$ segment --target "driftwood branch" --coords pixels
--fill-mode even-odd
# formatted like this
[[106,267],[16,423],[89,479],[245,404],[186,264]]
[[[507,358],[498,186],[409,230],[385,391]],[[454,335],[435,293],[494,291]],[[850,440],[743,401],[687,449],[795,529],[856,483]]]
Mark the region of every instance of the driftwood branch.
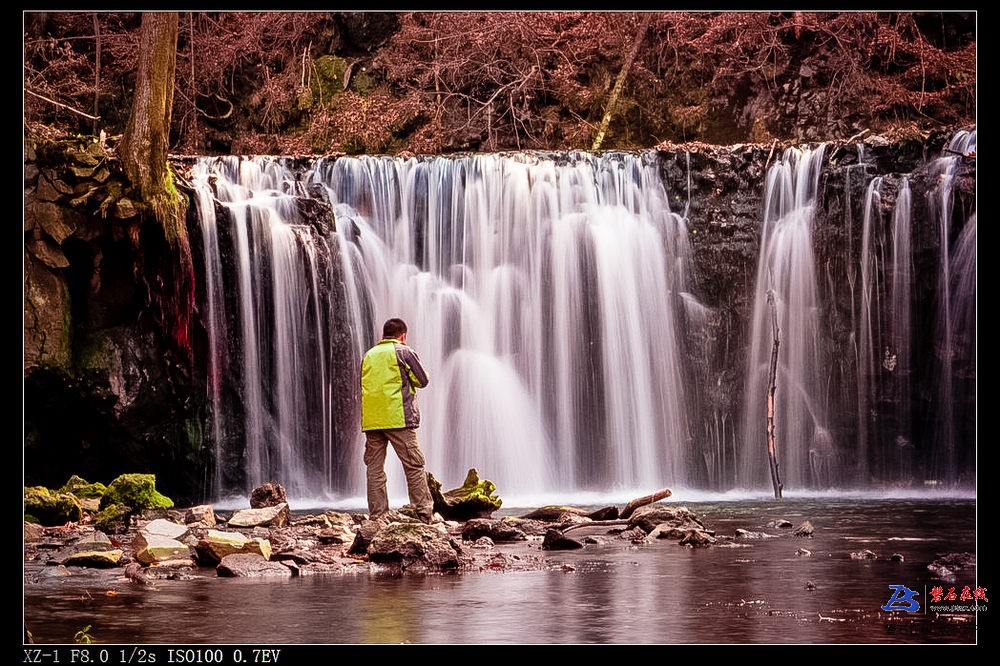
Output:
[[620,513],[619,517],[623,519],[629,518],[638,508],[668,497],[672,495],[672,491],[668,489],[664,489],[646,496],[631,500]]
[[639,508],[668,497],[672,495],[672,491],[668,489],[663,489],[657,492],[629,501],[620,513],[618,519],[608,520],[596,520],[580,523],[573,523],[560,529],[562,533],[575,529],[587,527],[601,527],[617,525],[627,525],[632,514]]
[[580,528],[593,527],[602,527],[618,525],[627,525],[630,520],[619,519],[614,520],[597,520],[579,523],[573,523],[567,526],[560,528],[560,532],[564,534],[569,531]]
[[780,480],[775,443],[775,406],[776,374],[779,344],[779,333],[776,309],[772,292],[768,292],[768,303],[772,313],[772,322],[773,342],[770,363],[767,399],[767,446],[772,483],[776,500],[782,498],[782,484]]

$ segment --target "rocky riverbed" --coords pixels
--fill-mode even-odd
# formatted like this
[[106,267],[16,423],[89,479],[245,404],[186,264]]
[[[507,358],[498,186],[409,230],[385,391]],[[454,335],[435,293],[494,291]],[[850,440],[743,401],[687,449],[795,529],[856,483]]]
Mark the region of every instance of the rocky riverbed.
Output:
[[84,568],[119,568],[122,575],[137,584],[150,584],[157,579],[185,577],[213,567],[218,576],[250,577],[362,573],[410,573],[545,569],[549,552],[617,541],[629,543],[667,538],[693,547],[713,543],[717,537],[691,512],[683,506],[650,505],[640,508],[627,520],[601,520],[608,510],[589,515],[569,507],[546,507],[521,517],[477,518],[462,521],[442,519],[439,514],[430,526],[397,510],[374,522],[365,514],[351,514],[330,510],[312,514],[293,514],[285,501],[272,506],[224,512],[205,505],[181,509],[146,510],[123,533],[105,534],[84,521],[50,528],[24,522],[25,567],[36,570],[40,565],[64,567],[67,572]]

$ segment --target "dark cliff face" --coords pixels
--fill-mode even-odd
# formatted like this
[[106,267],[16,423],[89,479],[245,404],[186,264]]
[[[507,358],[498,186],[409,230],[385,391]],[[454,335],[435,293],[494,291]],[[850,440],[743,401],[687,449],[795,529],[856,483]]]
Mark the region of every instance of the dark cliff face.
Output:
[[[24,279],[25,288],[24,427],[25,483],[59,486],[72,474],[103,483],[124,472],[155,473],[163,492],[179,501],[203,499],[217,464],[228,486],[239,486],[241,459],[215,460],[211,428],[204,320],[196,322],[191,332],[193,361],[173,347],[156,313],[157,282],[170,279],[171,261],[161,231],[131,207],[111,159],[75,149],[69,152],[33,151],[26,155]],[[706,488],[726,488],[728,482],[697,462],[737,436],[760,239],[764,177],[780,149],[769,145],[697,146],[660,151],[661,169],[673,212],[686,215],[693,253],[688,273],[692,297],[685,328],[687,406],[691,414],[692,477]],[[942,132],[921,143],[891,144],[875,141],[829,145],[812,228],[821,301],[820,325],[829,396],[840,412],[832,416],[836,441],[857,440],[859,274],[865,188],[873,175],[882,175],[881,215],[890,218],[903,177],[913,190],[914,326],[933,331],[940,267],[940,231],[926,195],[937,177],[927,169],[951,134]],[[961,447],[949,454],[959,477],[975,470],[975,356],[966,354],[949,366],[959,380],[955,398]],[[934,410],[934,368],[913,368],[914,411],[926,415],[914,446],[928,448]],[[957,230],[975,210],[975,157],[959,161],[952,226]],[[332,427],[354,429],[354,377],[343,377],[335,398],[343,419]],[[312,224],[327,224],[332,217],[328,201],[303,198],[301,215]],[[196,316],[203,319],[203,269],[193,212],[189,219],[199,289]],[[348,331],[331,329],[331,352],[349,366],[352,352]],[[338,292],[342,278],[332,274],[331,322],[349,320]],[[915,358],[933,358],[940,352],[932,332],[916,342]],[[873,420],[894,411],[888,393],[871,405]],[[232,375],[219,377],[228,403],[239,404]],[[929,471],[933,455],[926,449],[916,457]],[[872,477],[878,483],[882,470],[874,459]],[[239,439],[240,431],[221,433],[222,437]]]
[[24,445],[25,483],[59,487],[74,473],[105,482],[124,472],[156,472],[167,493],[186,499],[198,495],[200,476],[208,462],[202,432],[205,404],[200,371],[190,363],[186,350],[177,349],[165,333],[157,303],[172,280],[172,260],[160,226],[144,216],[127,196],[127,185],[110,150],[95,141],[84,140],[29,147],[25,167],[24,256]]

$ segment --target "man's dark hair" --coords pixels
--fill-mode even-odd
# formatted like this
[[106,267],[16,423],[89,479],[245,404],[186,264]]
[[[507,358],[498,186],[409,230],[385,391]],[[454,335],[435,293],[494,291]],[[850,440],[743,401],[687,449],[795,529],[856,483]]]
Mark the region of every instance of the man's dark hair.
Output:
[[401,335],[407,332],[407,325],[401,318],[390,318],[383,324],[383,338],[397,338]]

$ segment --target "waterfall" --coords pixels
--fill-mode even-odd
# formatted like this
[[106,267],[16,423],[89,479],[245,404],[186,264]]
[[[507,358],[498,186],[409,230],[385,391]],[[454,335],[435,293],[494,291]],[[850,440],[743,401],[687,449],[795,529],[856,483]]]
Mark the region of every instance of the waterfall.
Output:
[[[213,478],[216,497],[278,479],[290,493],[300,493],[323,489],[331,473],[332,415],[327,402],[330,390],[327,290],[330,249],[327,239],[298,217],[294,193],[287,188],[292,176],[276,161],[227,158],[201,161],[195,176],[206,275],[208,350],[217,468]],[[216,204],[228,212],[224,230],[216,219]],[[242,474],[234,474],[224,468],[236,458]],[[233,396],[224,396],[223,384],[227,384]],[[231,264],[229,271],[223,269],[224,258]]]
[[[686,285],[690,259],[685,219],[671,211],[655,153],[570,154],[555,157],[531,154],[424,158],[358,157],[317,160],[307,172],[294,176],[275,163],[201,160],[198,164],[200,187],[214,187],[219,204],[229,211],[231,229],[222,241],[203,203],[201,221],[206,248],[229,244],[234,266],[219,278],[219,259],[206,256],[205,267],[230,295],[226,316],[210,322],[212,343],[240,349],[239,391],[244,450],[240,460],[247,485],[276,479],[292,492],[342,497],[363,495],[362,437],[352,415],[336,413],[327,398],[337,381],[356,385],[357,362],[390,316],[400,316],[409,324],[409,339],[432,378],[419,396],[423,417],[419,435],[430,471],[447,486],[460,484],[471,466],[496,483],[501,494],[530,495],[591,490],[637,492],[685,485],[689,430],[682,375],[681,311],[692,298]],[[336,222],[325,234],[298,219],[294,199],[307,196],[329,201]],[[350,360],[338,364],[327,351],[336,330],[347,334]],[[402,475],[388,463],[390,489]],[[323,294],[323,284],[337,282],[337,294]],[[330,323],[333,300],[343,320]],[[321,277],[332,272],[334,262],[339,281]]]
[[879,393],[879,374],[882,327],[879,314],[883,311],[879,276],[884,265],[881,211],[881,187],[883,177],[875,177],[869,182],[864,202],[860,259],[861,285],[861,296],[858,338],[858,442],[856,450],[858,464],[857,481],[867,483],[869,474],[869,456],[873,446],[870,438],[878,432],[878,424],[872,415],[875,411]]
[[956,132],[943,155],[934,160],[928,170],[934,186],[927,191],[928,207],[938,227],[938,249],[937,310],[935,318],[935,351],[933,421],[936,445],[929,472],[930,479],[948,484],[957,483],[956,472],[960,467],[957,450],[960,438],[969,436],[959,427],[970,420],[963,415],[974,408],[960,403],[960,396],[969,394],[960,387],[975,383],[975,250],[975,212],[964,218],[954,210],[954,181],[959,160],[976,153],[976,134],[975,130]]
[[779,339],[776,379],[775,420],[779,472],[783,485],[790,489],[830,484],[834,466],[832,444],[827,428],[825,403],[822,396],[819,339],[819,304],[812,240],[813,215],[825,146],[816,148],[790,148],[769,168],[766,178],[762,231],[751,322],[751,340],[748,354],[739,485],[746,488],[760,488],[768,485],[766,430],[766,399],[775,321]]
[[914,324],[912,313],[914,274],[911,235],[911,197],[908,178],[902,178],[893,210],[891,235],[892,241],[892,252],[890,294],[890,339],[882,360],[883,368],[894,377],[892,395],[894,406],[894,423],[885,430],[890,440],[892,455],[890,461],[882,460],[879,465],[883,478],[893,475],[901,479],[909,478],[912,472],[913,447],[911,429],[912,381],[913,364],[912,335]]
[[[872,173],[884,155],[868,156],[860,145],[842,186],[820,176],[849,153],[818,147],[789,148],[763,173],[759,241],[752,252],[756,222],[730,225],[725,202],[700,199],[724,191],[725,176],[691,168],[692,156],[661,164],[659,153],[482,154],[444,157],[201,158],[192,165],[198,233],[199,304],[215,465],[208,477],[218,498],[277,480],[294,496],[355,502],[364,498],[363,436],[359,429],[358,380],[360,360],[391,316],[409,323],[409,339],[430,374],[430,385],[418,393],[423,419],[418,435],[431,473],[448,488],[458,486],[473,466],[507,498],[577,497],[589,493],[632,497],[662,488],[760,491],[769,488],[766,405],[774,326],[779,334],[774,420],[780,476],[786,491],[968,481],[975,467],[976,215],[954,204],[975,147],[975,131],[959,133],[943,154],[910,173]],[[705,260],[694,274],[687,215],[699,215],[698,239],[734,262],[719,289]],[[386,469],[394,505],[406,501],[402,471],[391,459]],[[701,303],[695,285],[705,286],[715,302]],[[682,191],[668,193],[665,176]]]

